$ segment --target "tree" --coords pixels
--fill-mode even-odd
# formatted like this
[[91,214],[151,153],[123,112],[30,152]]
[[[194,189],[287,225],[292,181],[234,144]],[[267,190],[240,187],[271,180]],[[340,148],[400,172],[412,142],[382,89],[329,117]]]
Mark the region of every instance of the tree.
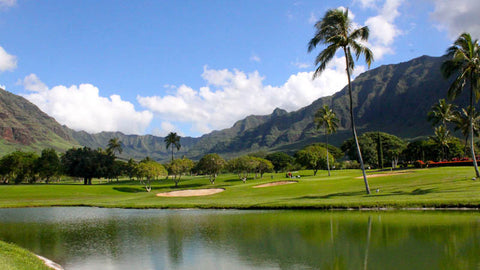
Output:
[[49,184],[48,183],[52,177],[57,176],[60,172],[61,165],[60,160],[56,151],[51,148],[42,150],[41,155],[36,162],[36,169],[39,174],[40,178],[45,179],[45,183]]
[[325,148],[327,152],[327,164],[328,176],[330,176],[330,169],[329,160],[328,155],[329,157],[328,144],[328,134],[331,134],[335,132],[338,127],[338,119],[332,109],[329,108],[328,105],[325,105],[316,112],[314,120],[318,129],[322,127],[323,126],[324,127],[325,135],[326,139]]
[[366,42],[369,36],[369,28],[366,26],[355,29],[353,23],[350,19],[348,9],[341,10],[339,9],[333,9],[327,11],[323,18],[315,24],[316,32],[314,36],[309,42],[308,51],[310,52],[320,44],[325,44],[327,47],[316,56],[315,65],[318,66],[313,76],[315,78],[321,74],[325,69],[327,65],[335,56],[337,50],[342,49],[345,56],[349,95],[350,106],[349,107],[352,132],[357,150],[362,171],[367,194],[370,194],[370,191],[364,165],[361,151],[357,136],[353,111],[353,103],[351,79],[351,74],[354,69],[355,63],[351,51],[352,49],[357,59],[364,54],[365,60],[369,68],[373,60],[373,54],[370,49],[358,42],[357,39]]
[[165,137],[164,142],[166,143],[166,147],[167,149],[171,147],[172,153],[172,162],[174,159],[173,153],[174,149],[174,145],[177,149],[177,151],[180,150],[181,146],[180,141],[180,136],[176,134],[178,133],[172,132],[171,132]]
[[117,138],[111,138],[108,143],[107,148],[107,153],[112,154],[114,157],[116,151],[119,155],[120,154],[123,152],[122,142]]
[[[326,149],[317,144],[312,145],[308,146],[303,149],[299,151],[295,154],[296,162],[308,169],[312,169],[314,172],[314,177],[319,169],[326,169],[327,165],[327,151]],[[335,161],[331,155],[329,158],[332,163]]]
[[266,155],[266,159],[269,160],[273,165],[274,171],[277,173],[281,171],[285,171],[291,164],[294,160],[293,157],[292,157],[287,154],[283,152],[277,152]]
[[480,113],[470,106],[466,108],[468,109],[463,108],[459,111],[455,111],[452,121],[455,125],[454,130],[456,131],[460,130],[460,131],[464,137],[464,156],[468,155],[467,154],[468,139],[470,131],[470,118],[472,119],[474,136],[479,136],[480,126]]
[[255,161],[256,166],[255,171],[260,174],[260,178],[263,178],[263,174],[266,172],[270,172],[273,171],[274,166],[273,165],[269,160],[263,158],[257,157],[250,157]]
[[445,128],[447,124],[447,123],[452,121],[454,118],[454,112],[456,105],[447,103],[445,99],[440,99],[437,103],[432,106],[431,109],[428,113],[428,121],[432,122],[432,125],[435,126],[441,123]]
[[66,151],[64,155],[62,155],[61,159],[61,163],[64,170],[67,175],[74,177],[81,177],[84,181],[84,185],[91,185],[93,177],[100,177],[102,170],[101,171],[102,164],[102,160],[99,158],[101,155],[98,150],[93,150],[87,146],[82,148],[72,148]]
[[183,174],[189,172],[190,172],[194,165],[194,163],[192,160],[185,158],[181,159],[176,159],[171,162],[168,167],[169,167],[169,171],[174,177],[173,179],[175,183],[175,187],[177,187],[182,175]]
[[148,159],[144,159],[137,164],[135,172],[136,175],[138,180],[144,185],[147,192],[150,192],[152,188],[151,184],[153,180],[157,179],[158,177],[167,175],[167,172],[163,165],[157,162]]
[[[469,106],[474,109],[474,98],[478,101],[480,94],[479,88],[480,84],[480,48],[478,40],[472,40],[471,34],[463,33],[457,39],[452,46],[448,48],[446,55],[451,58],[442,63],[441,69],[445,79],[454,76],[454,80],[448,90],[448,97],[453,100],[462,92],[467,83],[470,87],[470,102]],[[474,126],[472,116],[470,113],[469,126],[471,152],[476,178],[480,177],[480,173],[476,159],[474,144]]]
[[5,156],[0,160],[0,172],[2,175],[3,183],[8,183],[12,180],[15,184],[19,184],[26,180],[28,182],[33,184],[36,180],[36,166],[35,166],[38,156],[36,153],[32,152],[15,151]]
[[446,127],[442,125],[435,128],[434,136],[430,136],[430,138],[437,146],[441,148],[441,156],[440,160],[442,160],[446,158],[445,153],[446,155],[446,149],[448,149],[451,138],[450,133],[446,128]]
[[[362,149],[363,156],[365,163],[374,166],[380,166],[381,161],[378,158],[383,159],[392,160],[394,168],[398,162],[399,157],[406,145],[403,140],[393,135],[382,132],[367,132],[359,137],[359,143]],[[343,142],[341,149],[352,159],[358,160],[357,152],[353,138],[351,138]],[[381,149],[382,154],[378,153]]]
[[209,175],[209,180],[211,184],[214,184],[217,176],[226,164],[225,160],[218,155],[219,154],[211,153],[213,154],[208,154],[202,157],[198,163],[197,166],[197,170],[203,173],[204,174]]

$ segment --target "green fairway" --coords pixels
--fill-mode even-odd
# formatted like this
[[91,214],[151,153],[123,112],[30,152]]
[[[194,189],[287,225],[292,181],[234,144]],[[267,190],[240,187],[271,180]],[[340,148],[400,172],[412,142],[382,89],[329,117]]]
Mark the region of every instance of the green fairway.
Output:
[[32,253],[13,244],[9,244],[2,241],[0,241],[0,268],[6,270],[19,270],[23,269],[28,270],[44,270],[51,269],[45,265],[43,261],[38,258]]
[[[210,184],[207,177],[199,176],[182,178],[177,189],[171,179],[155,181],[152,192],[147,193],[138,181],[122,181],[109,183],[96,181],[94,185],[86,186],[79,184],[60,184],[6,185],[0,186],[0,207],[68,206],[86,206],[136,208],[240,208],[244,209],[263,208],[319,208],[323,209],[336,208],[386,207],[393,208],[416,207],[480,207],[480,181],[472,181],[473,171],[472,167],[447,167],[445,168],[413,169],[390,172],[368,171],[372,195],[366,195],[360,170],[352,170],[332,171],[332,176],[328,177],[325,171],[319,171],[316,177],[311,171],[302,171],[293,174],[301,176],[297,183],[259,188],[252,188],[257,185],[271,182],[288,180],[284,173],[274,174],[265,174],[262,179],[249,179],[244,183],[232,174],[220,175],[214,185]],[[156,197],[157,193],[179,190],[204,188],[222,188],[226,191],[214,195],[193,197]]]

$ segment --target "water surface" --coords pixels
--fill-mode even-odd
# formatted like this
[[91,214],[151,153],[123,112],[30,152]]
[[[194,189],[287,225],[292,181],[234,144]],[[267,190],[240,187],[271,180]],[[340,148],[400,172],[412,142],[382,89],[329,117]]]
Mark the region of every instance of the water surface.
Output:
[[77,207],[65,208],[47,208],[0,209],[0,240],[12,242],[59,263],[66,269],[480,269],[480,212],[420,212],[284,211],[206,210],[144,210],[88,208]]

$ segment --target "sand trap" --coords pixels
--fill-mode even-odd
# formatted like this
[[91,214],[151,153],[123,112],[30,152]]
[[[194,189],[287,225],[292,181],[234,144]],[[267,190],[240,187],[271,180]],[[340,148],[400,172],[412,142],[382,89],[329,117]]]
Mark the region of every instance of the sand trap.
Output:
[[[411,172],[395,172],[397,173],[392,173],[376,174],[372,174],[368,175],[367,173],[367,178],[371,178],[387,176],[398,175],[404,174],[408,174]],[[362,176],[358,176],[360,177],[356,177],[356,179],[361,179],[364,177]]]
[[200,196],[204,196],[211,195],[222,192],[226,189],[218,188],[216,189],[207,189],[187,190],[174,191],[161,193],[156,194],[156,196],[163,197],[183,197]]
[[254,188],[258,188],[274,186],[289,184],[298,183],[298,181],[276,181],[278,182],[273,182],[259,185],[252,187]]

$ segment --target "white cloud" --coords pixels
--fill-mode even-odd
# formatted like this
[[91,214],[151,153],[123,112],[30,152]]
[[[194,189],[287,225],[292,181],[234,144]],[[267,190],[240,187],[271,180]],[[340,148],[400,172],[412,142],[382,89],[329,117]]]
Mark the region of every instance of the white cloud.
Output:
[[258,56],[254,54],[250,57],[250,61],[257,62],[261,62],[261,58]]
[[312,64],[306,63],[302,63],[304,62],[295,61],[297,62],[292,62],[291,64],[296,67],[300,69],[304,69],[313,67],[310,65]]
[[[206,85],[196,90],[184,85],[177,88],[175,94],[163,96],[137,96],[138,103],[154,112],[163,121],[177,123],[185,123],[191,126],[193,132],[206,133],[211,131],[230,127],[238,120],[253,114],[262,115],[269,114],[277,107],[292,111],[308,105],[315,100],[321,97],[330,95],[340,90],[347,82],[346,78],[344,58],[335,58],[319,78],[312,80],[313,72],[300,72],[291,76],[282,86],[263,85],[264,78],[256,71],[248,74],[238,70],[215,70],[205,67],[202,76],[206,80]],[[356,68],[356,74],[365,70],[361,65]]]
[[14,6],[16,4],[16,0],[0,0],[0,8],[8,8]]
[[152,113],[148,111],[136,111],[133,104],[127,101],[123,101],[119,95],[112,95],[108,98],[100,96],[98,88],[90,84],[73,85],[69,87],[59,85],[50,89],[42,82],[38,78],[34,73],[26,76],[22,83],[26,90],[34,92],[23,96],[35,104],[43,111],[56,119],[59,123],[64,124],[73,129],[78,130],[84,130],[92,133],[104,131],[120,131],[129,134],[142,134],[150,123],[153,117]]
[[0,72],[9,71],[10,71],[14,70],[17,66],[17,61],[16,56],[15,56],[8,54],[0,45]]
[[180,136],[184,136],[184,133],[178,129],[175,125],[168,121],[162,121],[160,124],[160,128],[155,128],[152,130],[152,134],[156,136],[164,137],[166,136],[171,132],[175,132]]
[[0,85],[0,89],[6,90],[6,86],[4,85]]
[[394,40],[397,36],[402,34],[402,32],[394,23],[395,19],[400,15],[398,9],[404,0],[386,0],[381,8],[376,7],[375,1],[364,0],[360,2],[366,7],[377,9],[379,10],[379,14],[369,18],[364,23],[370,28],[370,35],[368,45],[373,52],[375,59],[381,59],[386,54],[394,54],[394,50],[392,47]]
[[430,15],[432,19],[438,22],[437,28],[447,31],[449,38],[456,39],[461,33],[466,32],[470,33],[476,39],[480,38],[480,18],[479,14],[480,8],[480,1],[476,0],[457,0],[453,1],[449,0],[437,0],[433,2],[435,7],[433,12]]

